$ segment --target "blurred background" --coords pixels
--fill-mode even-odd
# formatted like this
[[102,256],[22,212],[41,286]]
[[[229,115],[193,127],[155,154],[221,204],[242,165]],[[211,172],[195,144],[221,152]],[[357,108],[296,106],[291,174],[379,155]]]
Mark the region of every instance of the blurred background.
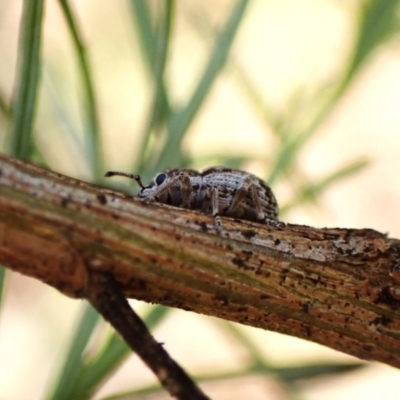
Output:
[[[29,160],[72,177],[136,193],[136,184],[117,178],[111,182],[101,178],[108,169],[141,173],[145,180],[165,167],[189,167],[201,169],[211,165],[225,165],[251,171],[270,183],[279,202],[283,221],[322,227],[371,228],[400,238],[400,40],[400,1],[388,0],[251,0],[179,1],[141,0],[87,1],[47,0],[18,1],[0,0],[0,151]],[[201,382],[207,394],[216,399],[400,399],[398,370],[378,363],[369,364],[321,346],[295,338],[227,323],[216,319],[131,301],[157,338],[177,361]],[[84,302],[67,298],[48,286],[20,275],[2,271],[0,280],[3,285],[0,315],[0,399],[168,399],[168,395],[159,389],[153,376]]]

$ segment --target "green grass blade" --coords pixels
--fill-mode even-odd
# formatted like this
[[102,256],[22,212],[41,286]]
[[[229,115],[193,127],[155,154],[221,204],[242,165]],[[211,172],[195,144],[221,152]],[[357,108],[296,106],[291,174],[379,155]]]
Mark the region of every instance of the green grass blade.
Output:
[[[293,164],[300,151],[301,146],[305,143],[306,139],[306,135],[290,136],[284,135],[282,138],[281,144],[279,148],[275,157],[275,161],[267,181],[272,186],[278,178],[283,174],[288,171]],[[311,130],[310,129],[308,137],[315,131]]]
[[358,20],[357,37],[349,63],[336,89],[330,98],[307,130],[315,130],[326,117],[333,108],[336,103],[346,90],[364,65],[366,61],[377,49],[381,45],[389,40],[391,36],[400,31],[400,22],[398,10],[400,4],[400,0],[368,0],[361,5]]
[[353,362],[351,363],[325,363],[308,365],[304,365],[297,367],[290,367],[274,368],[273,372],[281,379],[285,381],[290,382],[302,380],[309,380],[324,376],[334,376],[351,372],[364,368],[370,365],[364,362]]
[[67,109],[67,104],[65,100],[54,83],[58,78],[54,72],[55,66],[50,65],[44,60],[42,69],[43,73],[43,97],[46,98],[48,104],[57,121],[57,124],[61,127],[63,127],[63,131],[68,132],[66,139],[78,154],[83,146],[83,141],[80,135],[80,129],[71,117],[69,112]]
[[[48,165],[40,150],[37,146],[35,141],[32,141],[32,146],[30,156],[30,160],[36,164],[45,167]],[[7,103],[4,97],[3,97],[0,92],[0,111],[2,111],[5,118],[7,125],[12,119],[13,111],[12,109]],[[0,291],[1,293],[1,288]]]
[[1,307],[4,290],[6,274],[6,269],[1,264],[0,267],[0,305]]
[[185,133],[196,115],[204,100],[215,80],[225,63],[230,49],[244,15],[249,0],[238,0],[224,28],[218,37],[214,48],[201,78],[194,92],[185,108],[178,112],[172,114],[168,122],[168,139],[158,161],[153,169],[156,170],[161,170],[173,161],[174,165],[179,165],[182,159],[180,145]]
[[[327,363],[305,365],[297,367],[278,367],[266,368],[261,364],[257,364],[238,370],[222,372],[211,372],[207,374],[199,375],[194,377],[196,381],[200,383],[211,382],[219,382],[220,386],[224,380],[226,385],[238,378],[258,375],[269,379],[274,375],[283,385],[280,390],[285,390],[285,399],[295,399],[302,398],[300,389],[295,387],[300,380],[303,385],[312,385],[312,380],[321,377],[334,377],[340,374],[344,374],[368,367],[369,363],[355,362],[353,363],[341,363],[343,364]],[[104,400],[124,400],[133,399],[141,395],[145,398],[145,395],[154,395],[163,392],[159,385],[151,384],[136,390],[128,391],[117,393],[101,399]],[[292,391],[296,388],[298,390]]]
[[[139,147],[138,158],[132,170],[141,172],[145,162],[145,158],[151,135],[156,128],[162,126],[170,111],[170,107],[164,83],[164,73],[167,60],[168,50],[170,41],[175,1],[169,0],[160,4],[161,9],[158,26],[154,35],[155,43],[155,50],[152,59],[152,64],[149,68],[151,69],[155,87],[153,93],[152,105],[149,118],[142,136],[142,142]],[[142,31],[142,37],[147,33]],[[141,39],[144,43],[145,38]],[[137,21],[138,26],[141,24]]]
[[370,161],[365,159],[363,160],[358,160],[351,163],[342,167],[318,181],[313,182],[312,184],[306,185],[301,189],[299,193],[295,196],[293,201],[281,207],[280,214],[283,215],[290,210],[299,204],[303,204],[306,202],[310,202],[315,200],[319,198],[324,191],[328,189],[328,187],[335,183],[353,175],[359,172],[369,165]]
[[167,101],[164,84],[164,73],[166,65],[171,33],[173,18],[174,7],[175,1],[167,0],[163,5],[163,9],[162,13],[156,34],[156,49],[153,62],[154,76],[155,86],[154,103],[150,127],[155,126],[163,116],[163,111],[169,111],[168,101]]
[[316,98],[316,101],[323,102],[315,116],[306,127],[292,136],[290,140],[286,140],[277,152],[276,161],[268,181],[272,183],[283,173],[287,172],[294,162],[300,150],[309,139],[316,133],[318,128],[326,119],[363,66],[365,62],[380,45],[389,39],[390,36],[399,31],[400,25],[397,10],[399,6],[399,0],[370,0],[362,5],[359,17],[359,32],[349,64],[336,87],[328,98],[324,100]]
[[76,398],[77,382],[82,378],[83,364],[83,354],[98,322],[100,317],[93,307],[85,303],[85,305],[82,316],[72,339],[71,344],[67,352],[67,356],[52,394],[47,398],[53,400],[67,400]]
[[137,32],[139,37],[139,43],[143,53],[149,69],[152,75],[154,60],[156,52],[156,44],[155,35],[152,30],[152,26],[149,8],[149,3],[145,0],[131,0],[130,3],[131,7],[132,15],[136,23],[137,28],[138,28]]
[[94,90],[94,85],[92,81],[92,75],[88,60],[87,51],[73,11],[67,0],[59,0],[60,5],[67,23],[68,28],[72,38],[72,41],[78,63],[79,71],[84,92],[83,107],[83,114],[85,129],[85,157],[88,161],[91,169],[94,180],[98,182],[102,180],[104,172],[98,112],[97,111],[96,98]]
[[262,366],[262,368],[265,373],[270,370],[270,366],[265,360],[259,347],[255,341],[251,340],[247,334],[235,324],[216,320],[216,323],[226,332],[238,342],[240,346],[244,347],[249,353],[251,357],[253,366],[252,368],[256,370],[258,366]]
[[10,144],[10,154],[23,159],[28,160],[32,150],[32,140],[34,116],[36,105],[36,101],[40,70],[40,55],[41,35],[43,11],[43,0],[32,0],[23,2],[23,13],[20,31],[19,60],[16,87],[14,98]]
[[343,86],[346,86],[347,82],[352,79],[353,75],[359,70],[366,60],[377,47],[386,41],[394,34],[399,31],[400,27],[399,12],[399,0],[369,0],[367,3],[362,5],[359,20],[358,38],[354,53],[348,68],[348,71],[343,82]]
[[[77,359],[78,363],[75,366],[77,373],[71,377],[69,372],[66,380],[73,382],[73,392],[66,392],[65,395],[81,399],[90,398],[93,394],[115,371],[119,366],[132,352],[121,337],[114,331],[107,340],[104,346],[96,356],[88,363],[82,364],[82,357]],[[143,320],[150,330],[155,328],[167,315],[171,310],[170,308],[158,306],[154,306],[149,313]],[[56,400],[56,394],[52,398]],[[82,353],[77,352],[78,356]],[[61,397],[63,399],[68,397]]]
[[[278,122],[271,106],[265,100],[260,88],[253,83],[251,78],[248,73],[235,58],[234,56],[228,55],[227,66],[238,84],[243,93],[252,105],[254,111],[256,111],[267,127],[275,129]],[[189,12],[189,19],[192,26],[193,26],[198,38],[208,43],[213,40],[213,28],[210,20],[204,13],[196,10],[195,12]]]
[[[93,394],[104,382],[108,378],[112,375],[119,366],[132,352],[122,338],[114,331],[108,339],[103,348],[93,359],[83,366],[80,375],[80,379],[75,383],[74,396],[77,398],[90,398]],[[167,315],[172,309],[160,306],[154,306],[146,317],[142,318],[149,329],[154,329]]]
[[0,110],[3,114],[5,117],[10,118],[11,116],[11,110],[9,106],[7,101],[6,101],[5,97],[1,91],[0,93]]
[[79,389],[80,393],[84,393],[91,394],[108,378],[131,353],[131,350],[121,337],[117,333],[113,332],[110,336],[103,350],[94,361],[85,367],[85,372],[79,382]]

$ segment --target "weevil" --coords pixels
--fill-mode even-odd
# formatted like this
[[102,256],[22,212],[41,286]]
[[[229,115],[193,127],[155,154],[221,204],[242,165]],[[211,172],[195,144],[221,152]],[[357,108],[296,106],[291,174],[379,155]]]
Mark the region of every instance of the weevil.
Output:
[[189,209],[198,210],[214,217],[217,230],[220,231],[222,224],[220,215],[246,220],[270,224],[278,227],[284,224],[278,220],[278,205],[275,197],[270,187],[262,180],[254,175],[244,171],[222,167],[210,167],[200,172],[192,169],[166,169],[155,176],[147,185],[143,185],[142,181],[139,175],[110,171],[105,174],[106,178],[117,175],[124,176],[135,180],[141,188],[138,196],[143,199]]

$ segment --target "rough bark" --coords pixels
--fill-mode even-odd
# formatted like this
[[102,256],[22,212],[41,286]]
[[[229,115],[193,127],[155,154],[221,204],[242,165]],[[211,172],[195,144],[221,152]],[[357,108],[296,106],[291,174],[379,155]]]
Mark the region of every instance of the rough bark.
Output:
[[41,280],[72,297],[87,297],[89,271],[100,271],[112,274],[128,297],[193,311],[310,340],[364,359],[375,360],[400,368],[400,241],[370,229],[315,228],[306,226],[290,225],[280,228],[254,223],[223,218],[223,230],[220,235],[215,231],[213,218],[199,213],[158,204],[148,204],[138,199],[71,179],[0,155],[0,263],[12,269]]

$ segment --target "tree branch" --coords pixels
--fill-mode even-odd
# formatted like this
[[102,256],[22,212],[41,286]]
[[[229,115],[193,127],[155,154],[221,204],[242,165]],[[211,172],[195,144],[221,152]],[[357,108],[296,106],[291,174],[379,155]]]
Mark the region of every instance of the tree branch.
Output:
[[174,399],[185,400],[207,400],[209,399],[196,385],[186,373],[169,355],[160,343],[156,342],[141,319],[133,310],[126,299],[121,292],[119,286],[111,274],[107,272],[90,271],[89,286],[87,292],[88,299],[101,315],[118,331],[125,341],[139,356],[155,374],[161,383]]
[[157,204],[148,204],[138,199],[80,182],[0,155],[0,262],[10,268],[43,281],[71,297],[87,297],[89,277],[93,271],[110,273],[118,283],[126,296],[146,301],[184,309],[283,333],[313,341],[364,359],[375,360],[400,368],[400,241],[370,229],[318,229],[306,226],[288,225],[282,228],[224,218],[221,236],[215,232],[213,218],[199,213]]

